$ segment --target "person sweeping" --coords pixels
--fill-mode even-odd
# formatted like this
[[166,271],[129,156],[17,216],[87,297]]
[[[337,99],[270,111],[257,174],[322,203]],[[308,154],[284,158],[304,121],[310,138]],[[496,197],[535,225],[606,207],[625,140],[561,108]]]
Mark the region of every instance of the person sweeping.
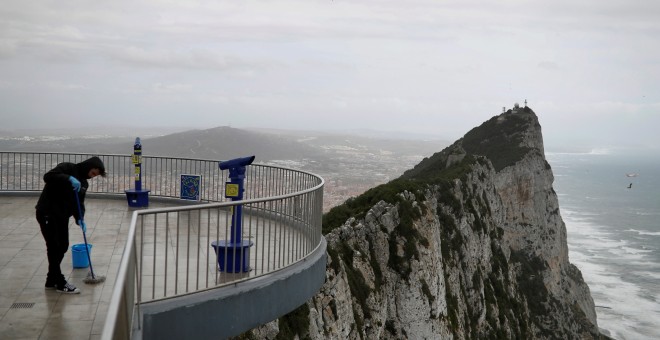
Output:
[[[99,176],[106,176],[105,167],[100,157],[92,157],[82,162],[78,163],[62,162],[48,172],[43,177],[45,184],[36,206],[36,217],[46,244],[48,263],[48,272],[45,285],[45,289],[54,289],[60,293],[77,294],[81,291],[72,284],[67,282],[61,271],[60,265],[69,246],[69,235],[68,226],[70,217],[74,216],[76,224],[80,226],[85,234],[86,226],[83,217],[85,211],[84,200],[89,184],[87,180]],[[78,198],[76,202],[76,194]]]

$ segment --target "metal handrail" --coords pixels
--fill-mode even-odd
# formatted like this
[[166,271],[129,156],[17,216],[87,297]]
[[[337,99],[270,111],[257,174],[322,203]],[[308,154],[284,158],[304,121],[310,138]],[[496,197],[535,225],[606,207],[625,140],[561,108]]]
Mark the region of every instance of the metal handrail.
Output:
[[[59,163],[64,162],[78,163],[92,156],[99,156],[104,162],[108,176],[100,180],[91,181],[87,192],[95,193],[122,194],[134,185],[134,166],[130,155],[79,153],[35,152],[12,152],[0,151],[0,191],[40,191],[43,185],[41,176]],[[189,174],[202,175],[200,202],[222,202],[227,200],[224,196],[224,184],[227,180],[227,171],[219,169],[217,160],[194,159],[144,155],[142,159],[142,187],[151,190],[150,196],[173,198],[181,198],[180,175]],[[246,174],[246,199],[267,197],[296,192],[301,189],[284,185],[292,179],[293,175],[306,177],[312,181],[319,176],[303,171],[261,164],[250,165]],[[262,178],[276,179],[268,183],[260,180]]]
[[[151,190],[150,196],[178,198],[182,190],[176,179],[182,174],[202,174],[203,182],[200,191],[200,201],[211,203],[140,210],[133,212],[127,241],[120,265],[102,337],[104,339],[131,337],[134,306],[211,289],[230,284],[235,285],[283,269],[305,259],[321,242],[321,221],[324,180],[320,177],[307,172],[279,167],[255,164],[248,166],[245,182],[245,200],[229,201],[223,196],[227,173],[217,168],[218,161],[194,159],[142,156],[142,186]],[[61,161],[80,162],[92,156],[99,156],[104,161],[108,175],[105,180],[91,182],[88,192],[106,194],[122,194],[129,189],[133,178],[133,164],[129,155],[109,155],[19,152],[0,152],[0,191],[41,191],[43,174]],[[243,237],[251,246],[237,255],[236,248],[225,247],[223,255],[219,247],[210,247],[222,240],[229,240],[233,225],[230,211],[240,203],[243,210]],[[249,270],[232,270],[228,262],[230,257]],[[227,249],[234,249],[231,257]],[[140,321],[138,309],[136,321]]]

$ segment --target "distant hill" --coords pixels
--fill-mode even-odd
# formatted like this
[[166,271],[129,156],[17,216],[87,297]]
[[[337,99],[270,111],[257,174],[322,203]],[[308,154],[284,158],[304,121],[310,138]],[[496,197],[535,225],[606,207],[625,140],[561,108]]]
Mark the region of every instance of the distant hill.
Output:
[[[258,162],[310,159],[320,161],[349,156],[357,161],[375,156],[386,155],[394,156],[431,155],[447,142],[375,137],[314,131],[238,129],[224,126],[201,130],[191,130],[152,137],[141,138],[144,156],[162,156],[220,160],[256,154]],[[135,137],[99,135],[66,135],[41,131],[39,135],[5,135],[0,140],[0,150],[11,151],[71,152],[105,154],[131,154]]]
[[193,130],[142,140],[144,155],[214,159],[221,160],[252,155],[256,155],[259,161],[290,159],[300,159],[318,155],[317,149],[299,142],[292,138],[270,134],[262,133],[227,127],[217,127],[212,129],[200,130]]
[[266,129],[249,129],[249,130],[293,138],[307,145],[325,150],[331,153],[337,153],[340,149],[379,154],[386,153],[397,155],[429,155],[450,144],[447,140],[435,138],[436,139],[429,139],[422,136],[418,138],[414,138],[408,135],[403,136],[399,133],[391,135],[384,134],[378,134],[372,131],[363,131],[352,130],[344,133],[320,131],[288,130]]
[[[256,155],[258,160],[262,161],[286,159],[299,159],[312,156],[319,156],[319,149],[301,143],[292,138],[271,134],[250,131],[227,127],[218,127],[204,130],[192,130],[154,137],[140,138],[143,146],[143,154],[147,156],[160,156],[223,160],[250,155]],[[113,154],[132,154],[135,137],[122,136],[111,138],[107,136],[51,136],[43,135],[39,137],[6,138],[0,141],[0,150],[11,151],[77,152],[84,153]]]

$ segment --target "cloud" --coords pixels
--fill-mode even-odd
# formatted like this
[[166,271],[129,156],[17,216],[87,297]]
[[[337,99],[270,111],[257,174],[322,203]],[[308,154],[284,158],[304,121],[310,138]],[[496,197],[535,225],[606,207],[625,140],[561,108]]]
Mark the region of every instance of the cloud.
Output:
[[0,40],[0,59],[7,58],[9,58],[15,55],[16,51],[16,44],[14,41],[4,40]]
[[47,82],[43,82],[38,85],[49,89],[60,91],[73,91],[84,90],[88,88],[87,86],[81,84],[66,82],[54,81],[51,81]]
[[542,69],[549,70],[555,70],[559,68],[559,67],[555,62],[547,61],[543,61],[538,63],[538,67]]
[[406,127],[458,136],[514,103],[528,99],[544,125],[544,135],[608,136],[589,122],[596,116],[608,120],[607,126],[615,126],[629,115],[648,115],[658,110],[660,87],[660,45],[656,43],[660,30],[658,3],[603,0],[539,2],[516,0],[502,2],[413,0],[405,2],[391,0],[331,1],[134,1],[129,9],[121,2],[62,2],[55,6],[46,1],[11,1],[0,8],[0,97],[2,118],[23,111],[34,116],[76,112],[82,116],[71,120],[94,124],[95,113],[156,117],[174,123],[193,114],[197,123],[218,125],[218,112],[231,113],[233,122],[242,126],[280,124],[285,127],[363,127],[389,129]]
[[166,84],[162,83],[153,84],[152,89],[153,92],[161,94],[176,94],[189,93],[193,90],[193,86],[191,84],[175,83]]

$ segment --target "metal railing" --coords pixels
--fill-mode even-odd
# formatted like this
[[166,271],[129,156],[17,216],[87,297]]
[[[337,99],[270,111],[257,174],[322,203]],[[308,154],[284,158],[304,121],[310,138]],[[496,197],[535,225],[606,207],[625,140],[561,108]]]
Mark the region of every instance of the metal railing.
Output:
[[[101,180],[90,181],[89,193],[123,194],[134,185],[134,166],[131,155],[104,155],[77,153],[0,152],[0,191],[40,191],[43,186],[42,175],[63,161],[77,163],[94,156],[100,157],[104,163],[108,176]],[[181,190],[180,175],[192,174],[201,176],[200,191],[200,200],[207,202],[225,202],[224,185],[227,180],[227,172],[220,170],[216,160],[191,159],[164,157],[142,156],[142,187],[151,190],[150,196],[174,198],[180,198]],[[319,177],[310,173],[284,168],[256,164],[248,167],[245,186],[245,200],[290,194],[318,184]]]
[[[218,169],[218,161],[206,160],[142,156],[142,187],[151,190],[150,196],[172,198],[178,198],[181,193],[180,174],[201,175],[200,200],[211,203],[139,210],[134,212],[118,272],[102,339],[131,337],[134,305],[138,308],[135,320],[139,323],[139,308],[141,304],[215,288],[223,285],[240,283],[284,268],[302,260],[316,249],[321,241],[323,179],[313,174],[297,170],[254,164],[247,167],[245,182],[245,200],[229,202],[223,195],[228,172]],[[0,152],[0,191],[41,191],[43,174],[61,162],[80,162],[94,155],[86,154]],[[91,181],[88,193],[123,194],[133,183],[134,166],[129,155],[98,155],[106,166],[107,177],[100,181]],[[242,208],[242,240],[232,240],[237,232],[233,213],[240,204]],[[229,242],[230,246],[221,247],[222,241]],[[237,246],[238,242],[248,244],[244,247]]]

